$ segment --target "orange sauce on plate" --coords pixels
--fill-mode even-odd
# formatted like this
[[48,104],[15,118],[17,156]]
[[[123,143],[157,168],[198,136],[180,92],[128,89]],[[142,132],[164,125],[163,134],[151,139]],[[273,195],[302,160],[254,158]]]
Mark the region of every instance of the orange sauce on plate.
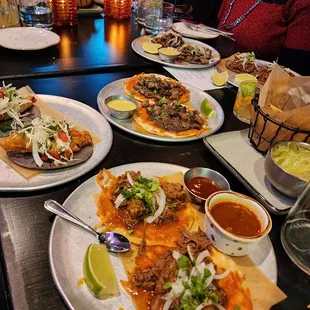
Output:
[[229,201],[225,202],[220,202],[214,205],[210,210],[211,214],[217,223],[223,228],[227,231],[235,235],[245,237],[255,237],[261,234],[262,228],[261,222],[259,218],[256,213],[251,210],[247,207],[241,204],[234,202]]

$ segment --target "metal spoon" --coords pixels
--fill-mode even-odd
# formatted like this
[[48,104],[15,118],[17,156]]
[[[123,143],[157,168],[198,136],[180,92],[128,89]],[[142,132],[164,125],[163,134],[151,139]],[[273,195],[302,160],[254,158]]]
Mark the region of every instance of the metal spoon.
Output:
[[53,200],[47,200],[44,204],[45,209],[83,228],[89,232],[96,236],[100,243],[105,244],[108,250],[109,251],[118,253],[121,252],[125,252],[129,251],[131,247],[130,242],[126,237],[118,233],[113,232],[99,233],[90,226],[84,222],[79,218],[73,214],[63,206],[57,202]]

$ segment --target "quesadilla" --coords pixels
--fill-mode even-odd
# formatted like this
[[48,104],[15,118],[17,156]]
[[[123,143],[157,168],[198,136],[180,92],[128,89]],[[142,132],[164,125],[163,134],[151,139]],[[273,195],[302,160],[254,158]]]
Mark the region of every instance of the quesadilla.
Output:
[[79,164],[85,161],[91,156],[93,149],[92,137],[88,131],[79,131],[72,128],[65,120],[59,121],[52,117],[48,116],[43,116],[33,120],[29,123],[25,124],[23,129],[14,132],[9,136],[0,140],[0,145],[7,153],[10,160],[15,163],[26,168],[35,169],[41,169],[45,170],[62,168]]
[[124,235],[132,242],[136,244],[145,243],[147,245],[155,245],[172,246],[180,236],[179,227],[184,227],[188,229],[192,226],[194,219],[194,214],[192,208],[182,184],[170,182],[162,178],[150,176],[143,176],[140,172],[128,171],[124,174],[120,176],[114,176],[108,171],[104,170],[97,176],[97,181],[102,187],[102,192],[99,198],[97,215],[100,217],[102,224],[112,231],[118,232]]
[[141,104],[143,105],[137,109],[133,115],[133,119],[141,126],[148,131],[156,135],[177,138],[181,138],[200,135],[206,129],[207,122],[207,118],[199,114],[199,112],[184,105],[179,101],[169,101],[163,98],[155,104],[151,104],[147,101]]
[[165,97],[166,99],[175,100],[185,103],[189,101],[190,97],[190,92],[180,83],[170,78],[153,74],[146,74],[142,73],[132,77],[126,82],[124,84],[125,93],[129,96],[136,100],[141,101],[149,100],[150,103],[154,103]]

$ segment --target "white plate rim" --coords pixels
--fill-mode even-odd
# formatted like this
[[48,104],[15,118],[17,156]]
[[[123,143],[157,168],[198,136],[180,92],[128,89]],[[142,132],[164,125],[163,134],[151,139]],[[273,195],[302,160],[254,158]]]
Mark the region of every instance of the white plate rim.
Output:
[[[145,51],[141,52],[137,50],[135,45],[138,44],[142,44],[141,40],[139,39],[142,37],[137,37],[139,38],[134,39],[131,44],[132,49],[139,55],[144,58],[157,63],[167,66],[179,68],[192,69],[210,68],[216,65],[221,59],[220,53],[214,48],[211,46],[205,43],[192,39],[187,38],[183,38],[184,42],[187,43],[195,45],[199,45],[205,48],[211,49],[213,53],[214,51],[218,56],[215,61],[212,61],[212,63],[204,64],[192,64],[188,65],[176,64],[162,61],[159,57],[159,59],[152,59]],[[145,36],[141,36],[147,38],[152,38],[150,37],[152,36],[149,35]],[[141,48],[142,50],[142,45]]]
[[43,31],[47,31],[47,33],[55,38],[55,40],[49,44],[43,45],[39,47],[27,48],[17,48],[9,44],[3,43],[1,37],[0,38],[0,46],[5,48],[7,49],[23,51],[32,51],[44,49],[55,45],[59,43],[60,42],[60,38],[59,35],[54,32],[50,31],[50,30],[32,27],[12,27],[10,28],[0,29],[0,35],[2,30],[4,32],[9,32],[13,29],[19,29],[19,31],[24,32],[31,31],[39,33]]
[[[56,216],[52,226],[49,238],[49,243],[48,252],[50,268],[53,280],[56,286],[58,291],[68,307],[69,308],[75,310],[60,284],[55,270],[55,266],[53,258],[53,239],[54,231],[56,231],[58,222],[62,221],[67,222],[57,216]],[[175,170],[174,172],[182,171],[184,174],[189,168],[182,166],[168,163],[150,162],[140,162],[136,163],[126,164],[109,168],[109,172],[114,169],[122,169],[123,171],[130,170],[137,170],[142,169],[138,166],[145,165],[154,167],[154,165],[159,166],[168,167]],[[267,273],[262,269],[258,266],[265,275],[275,284],[277,284],[278,271],[277,266],[277,262],[273,246],[269,237],[269,236],[264,237],[271,246],[269,254],[270,255],[269,260],[271,260],[268,265],[264,264],[265,268],[273,264],[272,269],[273,267],[274,273],[273,278],[269,277]],[[66,207],[70,200],[74,198],[80,187],[85,186],[91,186],[95,188],[93,185],[96,184],[96,175],[95,175],[84,182],[69,195],[63,204]],[[73,224],[67,223],[65,225],[71,225]],[[255,261],[251,255],[249,257]]]
[[[213,129],[213,128],[208,132],[202,135],[183,138],[175,138],[169,137],[157,136],[153,134],[146,134],[140,133],[130,129],[123,126],[119,123],[111,116],[105,112],[101,105],[105,105],[101,98],[108,87],[110,87],[114,84],[123,83],[131,78],[124,78],[112,82],[102,88],[99,92],[97,96],[97,102],[98,108],[101,114],[112,124],[128,133],[132,134],[139,137],[144,138],[155,141],[174,143],[181,142],[185,142],[197,140],[202,139],[213,134],[219,130],[222,126],[224,122],[225,116],[224,112],[221,106],[217,100],[207,93],[199,89],[185,83],[181,84],[188,89],[192,89],[200,93],[203,93],[205,97],[213,106],[216,105],[217,113],[217,117],[220,121],[218,125]],[[159,76],[164,77],[166,76],[155,74]]]
[[[59,101],[57,104],[61,105],[60,101],[61,101],[70,99],[68,100],[72,103],[78,106],[81,106],[91,112],[97,114],[98,118],[102,121],[103,127],[104,125],[106,130],[109,137],[108,141],[104,141],[105,145],[104,151],[100,160],[95,161],[86,169],[82,171],[67,178],[65,178],[60,181],[56,182],[52,182],[48,184],[42,185],[44,186],[39,185],[28,187],[0,187],[0,192],[29,192],[37,190],[42,190],[50,188],[67,183],[80,177],[90,171],[94,168],[106,157],[110,150],[112,146],[113,140],[113,133],[110,125],[104,117],[97,111],[91,107],[79,101],[70,98],[59,96],[41,94],[37,94],[37,96],[44,101],[52,100],[56,103],[56,102],[55,99]],[[74,165],[73,167],[65,169],[68,171],[71,169],[74,169]],[[14,169],[10,167],[15,173]],[[96,150],[94,147],[94,153]],[[91,161],[91,158],[88,160]],[[83,163],[80,164],[83,165]]]
[[[182,26],[180,25],[185,23],[181,22],[176,22],[178,23],[173,23],[172,28],[174,31],[182,35],[183,36],[190,38],[198,39],[202,39],[207,40],[216,38],[220,35],[218,34],[216,34],[207,36],[207,33],[206,36],[195,35],[184,32],[181,30],[177,28]],[[184,27],[186,27],[185,24]],[[198,31],[197,33],[199,33]]]

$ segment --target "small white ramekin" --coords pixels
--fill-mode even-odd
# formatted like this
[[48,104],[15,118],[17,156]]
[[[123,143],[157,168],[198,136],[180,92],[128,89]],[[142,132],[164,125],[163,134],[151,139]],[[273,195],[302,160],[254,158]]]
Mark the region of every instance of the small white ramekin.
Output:
[[[219,191],[209,196],[205,203],[205,209],[206,213],[205,222],[205,232],[215,248],[224,253],[231,256],[241,256],[248,255],[264,237],[268,235],[272,227],[271,217],[265,208],[255,200],[242,194],[230,191]],[[259,236],[251,237],[243,237],[232,234],[221,227],[215,220],[211,214],[210,209],[217,203],[224,202],[228,202],[230,201],[239,203],[248,207],[259,217],[262,225],[262,230]]]

